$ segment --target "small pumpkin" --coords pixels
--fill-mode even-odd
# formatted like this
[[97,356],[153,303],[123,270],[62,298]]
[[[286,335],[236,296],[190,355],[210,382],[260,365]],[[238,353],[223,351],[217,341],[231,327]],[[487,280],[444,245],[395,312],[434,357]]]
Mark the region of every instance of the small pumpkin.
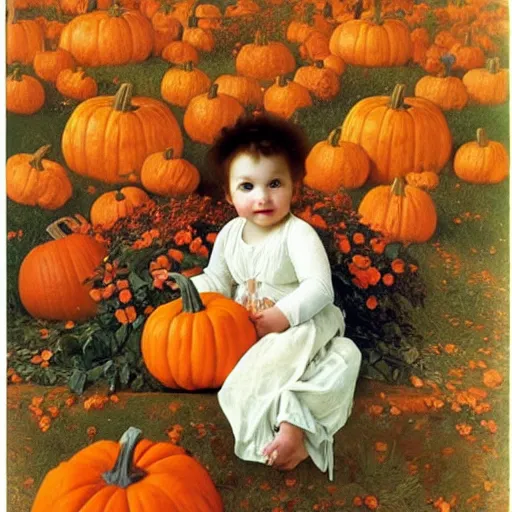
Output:
[[166,71],[162,79],[160,88],[162,96],[168,103],[182,107],[186,107],[192,98],[200,94],[207,92],[211,84],[211,78],[204,72],[194,66],[192,62],[188,62],[181,67],[173,67]]
[[75,67],[75,62],[72,55],[67,51],[60,48],[53,48],[50,46],[47,50],[36,52],[33,62],[34,71],[38,77],[48,82],[55,83],[59,74],[62,70],[69,69],[73,70]]
[[162,54],[162,50],[170,43],[181,39],[183,31],[183,27],[179,20],[174,17],[172,13],[172,6],[166,2],[161,5],[161,6],[151,18],[151,22],[154,32],[154,37],[152,54],[155,56],[159,56]]
[[64,69],[57,75],[56,86],[57,90],[65,97],[81,101],[97,96],[98,92],[98,86],[96,80],[92,77],[86,74],[83,68],[79,67],[74,71],[71,69]]
[[487,59],[486,68],[478,68],[467,71],[461,79],[468,92],[470,100],[475,103],[483,105],[497,105],[505,103],[508,99],[509,91],[509,70],[500,68],[500,61],[498,57]]
[[[342,140],[360,144],[365,150],[371,161],[370,180],[376,183],[391,183],[396,176],[403,176],[409,172],[433,171],[439,173],[451,157],[452,137],[446,119],[440,108],[430,101],[422,98],[405,97],[405,84],[396,84],[391,96],[375,96],[362,99],[351,108],[342,124]],[[427,141],[435,140],[437,144],[431,145]]]
[[294,77],[294,81],[302,85],[308,89],[312,95],[320,100],[325,101],[333,99],[340,92],[340,79],[334,71],[325,67],[322,60],[317,60],[312,66],[303,66],[298,68]]
[[222,94],[226,94],[235,98],[245,107],[249,106],[260,107],[263,105],[263,92],[259,83],[256,79],[240,75],[232,75],[227,74],[219,76],[214,82],[218,85],[218,92]]
[[269,41],[259,30],[256,31],[254,43],[249,43],[242,46],[236,58],[235,64],[237,73],[254,78],[258,80],[273,80],[280,75],[289,73],[295,70],[296,65],[294,56],[289,49],[284,43],[277,41]]
[[[138,175],[145,158],[150,154],[172,146],[177,156],[181,155],[183,148],[183,138],[179,124],[170,109],[162,102],[153,98],[140,96],[133,97],[133,84],[125,83],[120,86],[115,96],[98,96],[85,100],[76,107],[66,123],[62,136],[62,151],[68,168],[79,174],[110,183],[116,183],[127,181],[130,174]],[[86,136],[93,125],[94,138]],[[82,144],[87,137],[88,143]]]
[[422,64],[426,58],[427,51],[430,46],[430,37],[429,33],[425,27],[419,27],[414,29],[411,33],[412,53],[412,61],[418,64]]
[[37,78],[22,73],[20,67],[15,67],[13,73],[7,77],[6,84],[6,108],[8,112],[24,115],[29,115],[33,114],[41,109],[45,102],[45,91],[42,85]]
[[23,64],[32,64],[34,58],[37,52],[44,49],[44,33],[39,23],[33,20],[18,20],[17,11],[14,9],[9,9],[7,27],[6,48],[7,64],[12,64],[16,62]]
[[97,305],[88,294],[92,284],[84,284],[85,280],[91,277],[107,253],[106,248],[92,237],[88,235],[75,233],[67,235],[58,226],[59,220],[53,223],[47,230],[55,240],[50,241],[37,246],[31,250],[23,260],[20,267],[18,279],[18,288],[21,302],[30,315],[40,319],[65,321],[70,320],[77,321],[93,317],[97,310]]
[[443,110],[460,110],[464,108],[468,101],[468,93],[465,86],[459,77],[451,76],[451,71],[455,58],[452,54],[446,54],[441,58],[444,68],[444,72],[439,76],[425,76],[419,79],[415,87],[415,96],[425,98],[431,101],[437,105]]
[[165,386],[174,389],[194,390],[198,389],[219,388],[241,357],[256,341],[256,331],[245,308],[231,299],[215,292],[199,293],[191,280],[178,273],[170,273],[169,277],[175,279],[181,291],[181,298],[160,306],[148,317],[144,326],[141,341],[142,356],[149,372]]
[[189,61],[196,65],[199,63],[199,53],[192,45],[184,41],[173,41],[164,47],[161,54],[161,57],[168,62],[176,64],[184,64]]
[[130,187],[124,187],[119,190],[110,191],[102,194],[95,200],[91,207],[90,213],[90,217],[93,227],[97,227],[101,226],[104,229],[110,229],[118,220],[132,215],[136,208],[150,201],[149,197],[145,191],[137,187],[128,186]]
[[468,31],[463,42],[456,42],[450,49],[450,53],[454,54],[456,58],[453,68],[455,70],[464,69],[462,70],[467,70],[484,67],[485,63],[485,56],[481,48],[472,44],[471,31]]
[[286,31],[286,38],[289,42],[294,43],[303,43],[306,38],[314,29],[313,27],[303,20],[299,19],[295,20],[292,20],[289,24]]
[[45,209],[54,210],[63,206],[72,197],[72,185],[64,168],[56,162],[44,158],[50,149],[51,145],[44,145],[33,154],[22,153],[13,155],[6,162],[6,186],[7,196],[12,200],[18,203],[33,206],[39,206]]
[[305,185],[326,193],[335,193],[341,188],[352,189],[361,187],[367,180],[370,170],[370,162],[365,150],[355,143],[340,141],[341,128],[337,128],[332,132],[327,140],[319,142],[313,146],[306,159],[306,175],[304,181]]
[[226,6],[224,16],[228,18],[231,17],[249,16],[258,13],[262,8],[255,2],[251,0],[237,0],[236,4]]
[[225,94],[218,94],[218,84],[213,83],[208,92],[194,97],[187,106],[183,120],[183,125],[186,132],[192,140],[208,144],[212,144],[223,128],[234,125],[238,118],[244,114],[244,107],[234,98]]
[[341,57],[334,55],[330,54],[322,59],[324,67],[333,70],[340,77],[345,71],[346,67],[345,63]]
[[279,75],[276,80],[264,93],[264,106],[265,110],[272,113],[287,119],[291,118],[296,111],[302,108],[312,106],[312,101],[310,93],[308,89],[302,85],[294,81],[287,80],[284,75]]
[[485,131],[483,128],[478,128],[476,134],[476,141],[471,141],[464,144],[459,148],[455,154],[453,168],[456,175],[461,179],[468,182],[478,184],[492,184],[501,182],[509,175],[509,157],[505,146],[499,142],[495,141],[489,140]]
[[329,38],[324,34],[314,29],[306,38],[299,48],[299,53],[304,60],[316,61],[321,60],[331,54],[329,47]]
[[436,173],[429,171],[425,171],[420,173],[412,172],[405,175],[405,179],[407,184],[413,186],[426,190],[432,190],[436,189],[439,184],[439,177]]
[[141,172],[141,183],[149,191],[162,196],[181,196],[193,193],[198,187],[200,180],[200,174],[197,168],[193,164],[182,158],[174,158],[173,149],[170,148],[165,151],[152,154],[147,157],[143,164]]
[[413,242],[422,243],[430,239],[436,230],[437,224],[437,215],[435,205],[429,194],[423,190],[405,184],[404,178],[395,178],[392,185],[381,185],[371,189],[363,198],[359,206],[358,211],[361,216],[361,222],[374,230],[383,232],[387,240],[391,242],[396,241],[407,243]]
[[198,27],[198,18],[194,16],[190,16],[188,21],[188,25],[183,32],[182,40],[190,44],[199,51],[208,52],[212,52],[215,47],[215,38],[212,31],[209,29],[205,29]]
[[218,6],[211,4],[197,4],[194,14],[198,19],[198,27],[201,28],[213,30],[220,29],[222,26],[222,14]]
[[120,512],[134,510],[164,510],[168,512],[223,512],[222,499],[206,469],[183,448],[171,442],[155,442],[143,439],[141,430],[131,426],[121,437],[119,443],[108,440],[101,440],[87,446],[47,473],[38,491],[31,512],[61,511],[64,503],[67,512],[78,512],[84,509]]

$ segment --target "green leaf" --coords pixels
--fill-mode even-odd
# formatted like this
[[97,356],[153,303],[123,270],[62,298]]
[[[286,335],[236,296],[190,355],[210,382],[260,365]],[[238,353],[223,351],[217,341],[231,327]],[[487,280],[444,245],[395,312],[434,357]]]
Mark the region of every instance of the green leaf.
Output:
[[386,245],[384,253],[389,259],[393,260],[397,258],[399,254],[402,244],[400,243],[389,243],[391,244]]
[[64,355],[69,356],[80,353],[81,351],[81,347],[79,341],[75,336],[71,335],[63,335],[58,339],[56,347],[56,352],[61,351]]
[[132,326],[134,330],[137,330],[145,321],[147,316],[140,314],[133,323]]
[[71,391],[80,395],[82,394],[84,389],[87,378],[87,374],[80,370],[74,370],[68,382],[68,385]]
[[142,375],[138,375],[134,380],[131,385],[131,389],[134,391],[139,391],[143,388],[144,384],[144,380]]
[[148,287],[148,283],[141,279],[135,272],[131,272],[128,277],[132,290],[135,292],[141,288],[144,287]]
[[114,376],[116,376],[115,375],[117,371],[115,367],[114,363],[112,360],[108,360],[103,366],[103,372],[104,376],[108,378]]
[[142,333],[142,329],[137,329],[139,330],[133,330],[130,335],[126,344],[126,350],[135,354],[139,355],[141,354],[140,341]]
[[98,381],[103,375],[103,365],[98,365],[87,371],[87,380],[90,382],[94,383]]
[[420,356],[420,354],[417,348],[413,347],[411,347],[411,348],[403,352],[403,357],[404,361],[408,364],[413,364]]
[[123,324],[115,333],[115,337],[117,341],[118,347],[124,344],[127,338],[128,334],[128,328],[129,330],[128,324]]
[[57,377],[54,371],[50,369],[47,369],[45,373],[45,378],[49,385],[52,385],[56,383]]
[[120,382],[123,385],[127,385],[129,381],[130,375],[130,369],[128,364],[127,363],[122,366],[119,376]]

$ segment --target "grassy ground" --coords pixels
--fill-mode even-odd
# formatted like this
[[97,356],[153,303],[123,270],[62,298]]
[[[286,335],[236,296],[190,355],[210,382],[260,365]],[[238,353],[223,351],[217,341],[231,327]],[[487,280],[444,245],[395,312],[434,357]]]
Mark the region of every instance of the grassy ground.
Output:
[[[415,324],[426,340],[424,360],[434,370],[432,378],[438,385],[437,403],[407,396],[410,389],[388,387],[362,380],[357,392],[355,411],[348,424],[336,435],[336,478],[332,484],[307,461],[291,474],[282,475],[260,465],[241,462],[233,455],[231,433],[213,394],[120,394],[118,403],[109,402],[100,410],[84,410],[84,402],[95,390],[91,390],[72,407],[63,405],[68,392],[26,385],[8,387],[7,414],[8,468],[8,510],[28,511],[44,473],[89,443],[86,431],[92,425],[98,430],[95,439],[117,439],[130,424],[140,427],[149,439],[164,440],[169,429],[177,423],[184,427],[181,443],[207,465],[223,497],[227,511],[250,510],[361,510],[351,505],[354,496],[377,495],[383,511],[431,511],[441,496],[457,511],[507,511],[508,491],[509,231],[509,180],[497,185],[477,186],[459,181],[449,164],[441,173],[440,187],[432,193],[438,212],[438,229],[429,243],[410,246],[428,285],[427,305],[414,313]],[[58,217],[79,212],[87,217],[91,204],[102,192],[115,188],[69,173],[75,189],[72,199],[56,213],[7,202],[7,231],[23,230],[23,236],[8,241],[7,248],[8,311],[11,319],[22,320],[35,329],[39,326],[25,317],[16,292],[19,264],[31,248],[47,239],[44,227]],[[332,102],[317,105],[301,114],[300,120],[313,143],[325,138],[332,129],[340,125],[350,108],[362,97],[389,94],[396,83],[407,83],[407,95],[412,95],[415,82],[425,73],[419,67],[365,70],[351,68],[343,75],[341,93]],[[51,158],[64,164],[60,148],[60,137],[72,108],[48,85],[46,108],[29,118],[7,114],[7,157],[19,152],[32,152],[44,144],[52,144]],[[486,128],[489,138],[509,145],[509,104],[497,107],[469,106],[462,111],[446,113],[456,149],[463,143],[473,139],[478,126]],[[133,81],[137,94],[160,98],[159,83],[169,65],[156,57],[141,64],[89,70],[99,82],[101,94],[112,94],[117,88],[114,82]],[[236,71],[230,53],[221,49],[201,62],[200,67],[212,77]],[[42,414],[50,414],[48,406],[56,405],[61,413],[43,433],[33,412],[28,408],[33,397],[43,397]],[[205,146],[194,143],[184,134],[186,157],[204,173]],[[497,387],[488,387],[483,380],[488,370],[496,369],[505,380]],[[350,193],[356,206],[369,186]],[[387,450],[378,453],[375,448],[375,441],[387,443]],[[402,414],[394,415],[391,408],[394,395]],[[184,109],[171,107],[181,125]],[[180,409],[172,413],[168,405],[179,401]],[[383,405],[383,412],[378,415],[371,405]],[[434,390],[428,386],[419,391],[426,395]],[[86,191],[91,184],[96,188],[92,193]],[[436,140],[424,142],[435,147]]]

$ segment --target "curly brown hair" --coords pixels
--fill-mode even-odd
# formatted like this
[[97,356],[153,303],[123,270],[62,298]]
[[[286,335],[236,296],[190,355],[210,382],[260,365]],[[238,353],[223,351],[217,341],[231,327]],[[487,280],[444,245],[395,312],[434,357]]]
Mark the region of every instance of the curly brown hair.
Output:
[[305,173],[305,161],[310,149],[308,140],[303,130],[296,124],[285,119],[266,113],[255,116],[250,115],[239,118],[235,125],[223,129],[221,133],[208,152],[207,159],[209,170],[217,185],[221,187],[223,194],[229,193],[229,174],[231,163],[236,156],[241,153],[247,153],[253,155],[257,158],[261,155],[267,156],[282,155],[287,162],[295,188],[301,188]]

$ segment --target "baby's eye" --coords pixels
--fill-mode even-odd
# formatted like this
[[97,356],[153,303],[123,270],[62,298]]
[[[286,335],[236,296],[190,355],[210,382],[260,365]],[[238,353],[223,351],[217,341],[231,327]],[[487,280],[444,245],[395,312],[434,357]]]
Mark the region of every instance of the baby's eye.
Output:
[[253,189],[253,185],[252,184],[248,182],[245,182],[241,184],[240,187],[242,190],[249,191]]
[[275,179],[270,182],[270,187],[272,188],[276,188],[280,187],[281,183],[279,179]]

